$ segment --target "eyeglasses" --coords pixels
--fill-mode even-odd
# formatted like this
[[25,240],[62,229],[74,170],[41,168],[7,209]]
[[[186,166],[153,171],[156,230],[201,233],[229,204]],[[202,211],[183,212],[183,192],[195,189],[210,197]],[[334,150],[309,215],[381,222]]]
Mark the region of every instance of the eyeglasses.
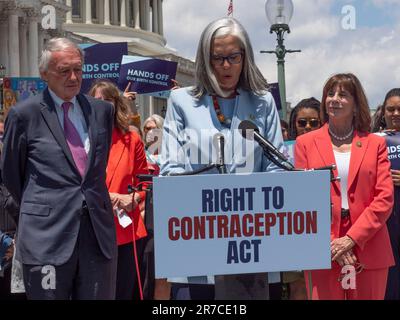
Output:
[[303,128],[307,126],[308,123],[311,126],[309,127],[315,128],[319,127],[320,123],[320,120],[318,119],[311,119],[299,118],[301,119],[297,119],[297,124],[298,126]]
[[211,56],[212,63],[216,65],[223,66],[225,61],[226,60],[227,60],[229,64],[237,64],[241,63],[243,57],[243,53],[241,52],[236,52],[238,53],[234,53],[228,56],[214,55]]

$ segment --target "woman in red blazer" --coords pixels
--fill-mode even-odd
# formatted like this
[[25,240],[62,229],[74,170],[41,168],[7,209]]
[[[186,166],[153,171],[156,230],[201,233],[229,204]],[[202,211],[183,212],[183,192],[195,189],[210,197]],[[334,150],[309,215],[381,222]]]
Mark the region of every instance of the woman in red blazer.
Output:
[[385,140],[381,137],[368,133],[370,126],[370,118],[368,104],[364,91],[358,79],[352,74],[337,74],[329,79],[325,85],[321,105],[321,119],[324,126],[317,130],[298,137],[295,148],[295,163],[298,168],[310,169],[335,164],[334,176],[342,178],[331,183],[332,220],[331,225],[331,244],[332,266],[327,270],[317,270],[305,273],[309,297],[313,299],[384,299],[388,269],[394,262],[386,222],[392,210],[393,202],[393,184],[390,173],[390,169]]
[[144,199],[144,192],[138,192],[133,195],[128,193],[128,186],[136,187],[138,184],[137,174],[149,174],[148,170],[144,146],[139,135],[135,132],[129,131],[129,118],[130,110],[128,102],[120,94],[119,90],[113,83],[106,81],[95,82],[88,94],[100,99],[109,101],[115,106],[114,127],[112,135],[112,141],[107,168],[106,182],[114,208],[126,211],[133,223],[123,228],[119,222],[117,217],[115,217],[115,222],[117,234],[118,252],[117,278],[116,295],[116,300],[126,300],[139,299],[141,295],[140,270],[140,265],[143,247],[140,239],[144,238],[147,234],[143,220],[140,215],[139,204]]

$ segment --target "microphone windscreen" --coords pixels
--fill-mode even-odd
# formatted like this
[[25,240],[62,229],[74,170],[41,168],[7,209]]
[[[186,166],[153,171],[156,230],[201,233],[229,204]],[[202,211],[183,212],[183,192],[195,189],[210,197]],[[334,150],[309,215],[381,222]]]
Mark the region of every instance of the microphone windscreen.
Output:
[[259,131],[257,126],[252,122],[248,120],[243,120],[239,125],[239,129],[242,136],[247,139],[248,138],[252,137],[254,135],[248,136],[246,133],[247,130]]
[[222,141],[224,141],[224,136],[223,134],[218,132],[219,133],[216,133],[213,137],[213,143],[214,147],[218,148],[219,142],[222,138]]

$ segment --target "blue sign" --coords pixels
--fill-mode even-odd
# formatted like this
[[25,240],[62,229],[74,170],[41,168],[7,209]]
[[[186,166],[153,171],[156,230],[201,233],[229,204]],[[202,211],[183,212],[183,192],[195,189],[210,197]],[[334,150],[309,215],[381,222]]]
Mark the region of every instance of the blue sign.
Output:
[[388,158],[390,160],[391,164],[391,169],[398,170],[400,170],[400,133],[395,131],[388,131],[383,133],[378,133],[376,134],[382,136],[385,138],[387,146]]
[[98,79],[102,79],[109,80],[117,85],[119,77],[120,65],[122,57],[128,53],[128,48],[127,43],[123,42],[121,43],[110,43],[88,44],[80,44],[79,46],[84,50],[85,60],[83,68],[83,80],[82,82],[81,93],[87,93],[93,82]]
[[132,56],[124,56],[122,59],[120,74],[118,85],[121,90],[125,90],[129,82],[131,82],[131,91],[147,95],[159,97],[168,97],[173,84],[171,80],[176,78],[177,62],[168,61],[146,57]]
[[328,171],[304,171],[300,172],[285,172],[217,175],[213,174],[177,177],[158,177],[153,180],[154,200],[154,223],[155,265],[156,278],[287,271],[300,270],[327,269],[331,267],[330,241],[330,175]]

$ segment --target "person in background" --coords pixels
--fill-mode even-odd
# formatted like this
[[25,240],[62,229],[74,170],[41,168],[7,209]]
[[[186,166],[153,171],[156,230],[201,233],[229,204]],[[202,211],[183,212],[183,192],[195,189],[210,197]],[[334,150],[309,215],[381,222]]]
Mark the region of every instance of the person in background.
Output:
[[320,128],[321,124],[319,112],[320,112],[320,101],[319,101],[313,97],[301,100],[292,110],[290,115],[289,126],[289,140],[295,140],[299,136],[303,134]]
[[[289,123],[289,134],[290,140],[296,140],[297,137],[311,131],[319,129],[321,125],[320,116],[320,101],[312,97],[300,101],[291,111]],[[307,300],[307,295],[303,272],[297,271],[291,272],[283,272],[283,283],[288,285],[289,300]]]
[[[211,146],[215,133],[223,133],[227,147],[233,147],[233,141],[244,141],[238,129],[241,120],[252,119],[256,124],[260,132],[278,149],[283,150],[283,140],[278,113],[267,82],[255,64],[253,50],[247,33],[241,24],[233,18],[223,18],[211,22],[202,33],[199,43],[196,61],[196,82],[193,87],[177,89],[171,92],[163,129],[161,164],[160,175],[190,171],[205,167],[200,160],[190,156],[190,150],[196,148],[201,159],[212,163],[212,152],[206,152],[210,149],[203,146]],[[268,286],[267,273],[246,275],[233,275],[216,278],[220,292],[215,296],[214,287],[208,284],[208,277],[196,277],[198,284],[189,284],[191,299],[221,299],[268,299]],[[251,154],[254,160],[251,166],[248,158],[237,159],[224,156],[228,173],[240,172],[244,163],[249,165],[245,167],[246,172],[265,172],[278,171],[277,166],[263,157],[262,148],[254,144]],[[190,139],[191,134],[201,137],[201,143],[196,139]],[[248,288],[249,283],[255,284],[252,288]],[[183,147],[190,142],[190,148]],[[216,169],[208,173],[218,173]]]
[[[4,231],[4,236],[8,237],[14,241],[15,238],[17,222],[19,213],[19,209],[18,205],[14,200],[4,185],[1,178],[1,171],[0,174],[0,230]],[[8,254],[7,259],[0,261],[3,262],[2,269],[0,272],[0,297],[4,300],[25,300],[26,298],[25,294],[19,294],[11,293],[11,280],[12,260]],[[10,247],[9,253],[14,253],[14,242],[12,248]],[[2,149],[3,144],[0,140],[0,156]]]
[[[393,186],[385,139],[369,132],[371,120],[367,99],[361,84],[355,74],[345,73],[330,77],[323,88],[320,117],[323,127],[310,133],[299,136],[296,140],[295,149],[295,166],[300,169],[310,169],[335,164],[337,168],[333,170],[334,178],[341,177],[340,182],[336,180],[331,182],[332,221],[331,226],[331,256],[332,264],[330,269],[307,271],[305,275],[309,298],[320,300],[338,299],[357,300],[384,299],[389,266],[395,265],[386,222],[392,212],[393,202]],[[352,268],[355,275],[355,286],[345,287],[343,277],[343,267]]]
[[[128,101],[121,94],[117,87],[109,81],[96,81],[89,90],[89,96],[110,102],[114,107],[115,111],[111,145],[107,167],[106,183],[116,216],[114,219],[117,233],[118,253],[116,296],[116,300],[129,300],[142,298],[141,262],[143,253],[143,247],[141,239],[147,235],[143,220],[139,211],[139,205],[143,200],[145,192],[136,192],[131,195],[129,188],[138,186],[137,174],[148,174],[146,158],[142,141],[138,134],[129,130],[129,121],[130,109]],[[124,226],[118,218],[118,211],[122,212],[132,220],[131,224]]]
[[289,140],[289,126],[287,122],[285,120],[281,119],[280,118],[280,122],[282,131],[283,140],[285,141]]
[[[394,188],[394,207],[391,215],[387,222],[394,257],[395,261],[395,265],[389,268],[389,271],[385,296],[385,300],[400,300],[400,165],[397,151],[396,152],[390,151],[391,158],[391,172]],[[400,88],[393,88],[387,92],[383,103],[381,107],[377,109],[375,116],[375,120],[373,123],[373,132],[383,132],[385,138],[389,144],[397,149],[396,145],[400,145],[400,136],[398,133],[400,130]]]
[[160,169],[160,164],[159,153],[161,145],[162,137],[162,131],[164,120],[162,117],[156,114],[154,114],[146,119],[143,124],[143,138],[145,145],[147,162],[152,175],[158,176]]
[[13,240],[11,237],[4,233],[0,230],[0,272],[2,272],[5,264],[6,263],[12,259],[14,248],[13,244]]
[[380,132],[384,130],[385,130],[386,123],[384,122],[384,118],[382,110],[383,110],[383,105],[379,105],[376,109],[372,117],[371,124],[371,132]]
[[4,130],[4,118],[3,114],[0,114],[0,142],[4,141],[3,140]]

